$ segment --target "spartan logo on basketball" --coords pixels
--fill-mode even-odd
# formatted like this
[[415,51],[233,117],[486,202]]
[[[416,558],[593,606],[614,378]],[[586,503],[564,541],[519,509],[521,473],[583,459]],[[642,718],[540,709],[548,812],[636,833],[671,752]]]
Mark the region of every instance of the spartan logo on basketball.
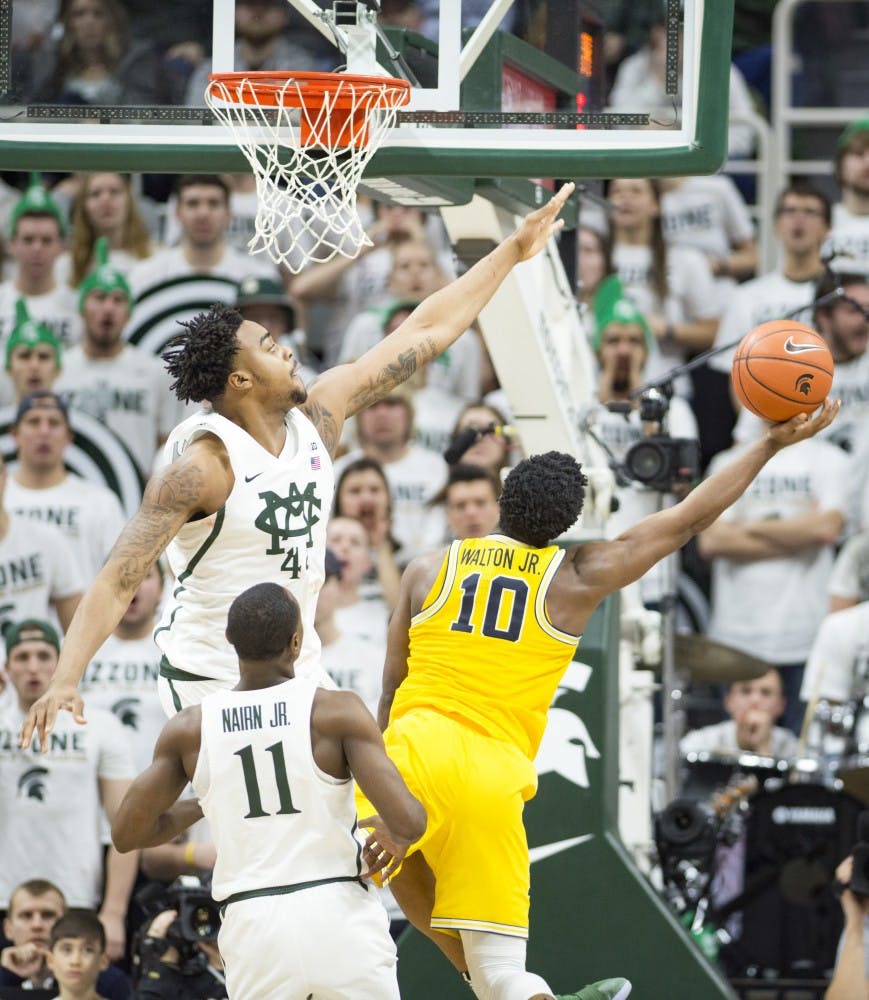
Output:
[[18,797],[44,801],[46,792],[44,779],[49,773],[48,769],[40,766],[36,766],[25,771],[19,778],[17,784]]
[[811,391],[814,375],[809,373],[804,373],[799,376],[795,382],[795,390],[805,396],[808,397]]
[[280,569],[289,573],[291,579],[298,579],[303,568],[307,570],[307,553],[304,568],[301,564],[299,545],[293,544],[292,539],[305,539],[305,548],[310,549],[313,545],[312,529],[321,519],[322,500],[316,495],[316,482],[309,482],[302,492],[295,483],[291,483],[288,496],[283,497],[270,489],[258,494],[265,504],[254,522],[256,527],[270,537],[270,544],[266,550],[266,555],[287,554]]

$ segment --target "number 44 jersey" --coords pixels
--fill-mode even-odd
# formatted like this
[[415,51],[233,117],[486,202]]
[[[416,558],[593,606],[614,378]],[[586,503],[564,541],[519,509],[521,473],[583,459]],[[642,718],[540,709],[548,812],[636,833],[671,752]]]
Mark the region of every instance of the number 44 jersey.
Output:
[[176,581],[154,636],[169,668],[187,673],[191,679],[212,678],[235,683],[238,677],[237,658],[224,636],[229,606],[237,595],[256,583],[271,581],[290,589],[300,606],[304,630],[303,647],[295,668],[297,676],[305,676],[319,664],[320,643],[313,625],[317,597],[325,576],[325,528],[332,502],[334,482],[331,459],[313,424],[295,408],[286,415],[286,442],[280,455],[274,457],[238,425],[215,413],[197,412],[173,430],[163,452],[168,461],[175,461],[192,441],[208,433],[220,438],[228,454],[234,476],[234,486],[222,509],[205,518],[187,522],[166,548]]
[[297,678],[260,690],[224,691],[206,696],[201,703],[201,746],[192,784],[211,829],[217,852],[212,888],[214,898],[220,902],[293,891],[317,884],[358,880],[361,870],[360,846],[354,838],[356,819],[352,779],[339,780],[320,770],[313,757],[310,732],[312,706],[317,688],[313,680]]
[[575,652],[579,637],[559,630],[549,620],[545,598],[565,552],[557,546],[535,548],[499,534],[453,542],[420,612],[413,617],[409,633],[408,674],[395,694],[390,722],[415,709],[430,709],[466,723],[492,737],[511,742],[530,758],[535,756],[546,724],[547,712],[557,686]]

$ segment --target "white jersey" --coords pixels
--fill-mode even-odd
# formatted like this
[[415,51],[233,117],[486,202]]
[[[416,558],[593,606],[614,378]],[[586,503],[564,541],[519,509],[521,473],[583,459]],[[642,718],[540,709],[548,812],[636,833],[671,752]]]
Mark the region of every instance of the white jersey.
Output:
[[46,878],[61,888],[70,907],[97,907],[102,893],[103,851],[100,832],[101,810],[98,780],[132,779],[135,772],[119,723],[111,714],[95,708],[87,710],[87,726],[79,726],[66,711],[59,713],[49,740],[49,753],[41,754],[37,737],[29,749],[18,748],[18,735],[24,716],[15,700],[0,718],[0,843],[3,852],[0,867],[0,908],[8,908],[9,894],[20,882],[33,878]]
[[176,459],[192,441],[208,433],[220,438],[227,451],[236,480],[223,508],[205,518],[185,524],[167,547],[167,555],[177,583],[154,636],[165,659],[160,671],[167,677],[184,680],[210,678],[235,683],[238,677],[237,657],[224,636],[228,610],[235,597],[256,583],[273,582],[289,589],[300,605],[305,638],[295,670],[300,677],[318,669],[320,643],[313,625],[316,600],[325,577],[326,525],[334,493],[333,463],[313,424],[295,408],[286,417],[286,443],[278,458],[270,454],[237,425],[216,413],[198,412],[178,426],[167,441],[164,454],[168,462]]
[[[147,257],[137,256],[122,248],[115,248],[109,247],[107,264],[112,268],[126,276],[134,266]],[[54,271],[55,279],[59,285],[68,285],[77,290],[77,286],[72,283],[72,260],[70,252],[66,251],[55,260]],[[88,272],[93,269],[95,262],[92,254],[91,265],[87,268]]]
[[376,717],[381,694],[386,642],[385,637],[379,642],[371,638],[343,633],[330,644],[322,646],[322,667],[340,689],[354,691],[362,699],[372,715]]
[[48,327],[61,341],[65,349],[81,341],[83,334],[83,322],[78,310],[77,291],[64,284],[57,283],[51,291],[37,295],[23,295],[13,281],[0,283],[0,340],[5,354],[5,345],[15,325],[16,303],[19,298],[24,298],[30,318]]
[[[651,247],[618,243],[613,247],[613,263],[627,295],[647,317],[662,314],[671,325],[695,320],[716,318],[720,315],[721,307],[716,282],[706,259],[700,251],[688,246],[669,246],[667,252],[667,267],[668,295],[664,301],[660,301],[653,284],[653,257]],[[647,379],[655,378],[687,360],[687,350],[680,345],[668,345],[663,348],[655,341],[650,350],[645,372]],[[677,390],[682,395],[689,393],[687,376],[677,380]]]
[[661,218],[664,235],[668,243],[694,247],[706,255],[719,258],[727,256],[735,245],[754,237],[754,229],[748,209],[734,182],[725,175],[687,177],[678,187],[664,192],[661,201]]
[[[24,298],[30,318],[46,326],[68,347],[80,341],[83,335],[83,323],[77,307],[76,293],[67,286],[58,284],[52,291],[39,295],[22,295],[12,280],[0,283],[0,357],[5,357],[6,345],[15,324],[17,298]],[[0,374],[0,405],[10,405],[16,402],[13,381],[4,369]]]
[[162,250],[133,266],[127,276],[134,298],[138,299],[147,289],[167,281],[194,274],[206,274],[237,281],[246,276],[253,274],[279,280],[277,269],[270,259],[254,256],[226,243],[220,259],[214,266],[206,270],[193,267],[188,261],[182,246],[170,247]]
[[51,606],[52,602],[83,593],[86,585],[75,556],[63,535],[55,527],[31,522],[25,518],[10,513],[7,533],[0,541],[0,625],[31,617],[46,618],[56,623],[57,619]]
[[831,596],[851,599],[857,602],[869,601],[869,531],[864,530],[849,539],[843,546],[837,556],[829,580],[828,591]]
[[[709,637],[778,665],[804,662],[828,604],[827,587],[833,561],[833,545],[815,545],[775,558],[741,561],[720,556],[712,559],[712,615],[708,630]],[[738,523],[751,522],[838,510],[844,515],[847,511],[851,462],[837,447],[811,438],[777,452],[759,472],[742,496],[721,515],[722,520]],[[710,475],[734,461],[745,451],[742,445],[716,455],[709,468]]]
[[840,202],[832,206],[832,226],[823,250],[824,255],[840,255],[841,259],[836,264],[838,270],[848,272],[851,262],[848,258],[853,258],[853,270],[859,273],[864,272],[869,264],[869,215],[855,215]]
[[800,693],[801,699],[808,702],[818,698],[839,702],[846,702],[851,698],[855,684],[856,667],[869,653],[869,603],[864,603],[827,615],[820,626],[808,659]]
[[735,346],[748,332],[761,323],[782,318],[785,314],[804,307],[804,311],[793,317],[796,321],[812,323],[810,306],[814,298],[815,279],[797,282],[789,279],[779,272],[772,272],[744,283],[735,288],[726,302],[713,346],[717,349],[729,344],[734,346],[710,357],[708,364],[712,368],[729,374],[735,352]]
[[137,772],[141,772],[150,765],[156,740],[167,720],[157,690],[160,654],[150,634],[146,638],[123,640],[113,634],[105,641],[89,663],[79,685],[88,707],[94,706],[112,713],[124,728]]
[[264,895],[274,892],[340,881],[357,881],[361,873],[361,847],[355,838],[356,818],[353,780],[335,778],[322,771],[314,760],[311,742],[311,708],[318,687],[310,679],[294,678],[285,683],[259,690],[218,692],[202,700],[201,746],[192,784],[209,824],[217,851],[212,886],[213,897],[220,902],[241,894]]
[[90,358],[80,345],[66,352],[63,358],[63,370],[53,388],[64,397],[70,406],[87,413],[108,427],[122,439],[137,461],[141,473],[147,478],[151,469],[160,439],[166,438],[182,415],[183,407],[170,391],[171,379],[160,360],[143,350],[128,344],[112,358]]
[[69,473],[60,484],[42,489],[22,487],[12,474],[8,479],[4,499],[6,509],[24,517],[57,527],[70,544],[87,584],[96,576],[125,524],[125,517],[116,494],[107,488]]

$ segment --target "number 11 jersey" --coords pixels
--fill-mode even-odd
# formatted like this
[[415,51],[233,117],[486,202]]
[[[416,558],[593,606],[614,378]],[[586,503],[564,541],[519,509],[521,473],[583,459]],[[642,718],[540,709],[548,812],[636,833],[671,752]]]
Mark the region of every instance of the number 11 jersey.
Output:
[[320,770],[313,757],[310,732],[312,704],[318,687],[312,679],[294,678],[285,683],[258,690],[220,692],[206,696],[201,703],[201,746],[192,784],[210,827],[217,853],[212,886],[213,897],[220,902],[292,892],[316,885],[359,880],[361,869],[361,845],[355,840],[356,818],[352,779],[337,779]]

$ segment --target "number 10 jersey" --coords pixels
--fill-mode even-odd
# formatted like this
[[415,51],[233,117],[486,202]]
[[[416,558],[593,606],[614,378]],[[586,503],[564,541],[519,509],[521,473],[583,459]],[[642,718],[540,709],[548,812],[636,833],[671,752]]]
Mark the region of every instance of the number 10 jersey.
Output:
[[536,548],[499,534],[484,537],[453,542],[420,612],[413,617],[409,633],[408,674],[397,690],[390,716],[390,722],[417,708],[430,709],[463,722],[494,738],[510,741],[531,759],[535,756],[546,725],[547,712],[557,685],[573,656],[579,638],[555,628],[546,611],[546,594],[564,555],[558,545]]

